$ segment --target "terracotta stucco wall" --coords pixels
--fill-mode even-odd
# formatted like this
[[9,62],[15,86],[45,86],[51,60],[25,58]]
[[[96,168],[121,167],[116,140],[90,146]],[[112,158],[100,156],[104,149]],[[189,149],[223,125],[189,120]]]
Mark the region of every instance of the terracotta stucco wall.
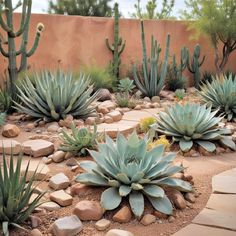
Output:
[[[105,44],[105,38],[109,38],[112,42],[113,34],[113,19],[109,18],[84,17],[76,16],[49,15],[43,14],[33,14],[31,20],[29,42],[29,47],[32,45],[35,33],[36,26],[38,22],[42,22],[45,26],[45,30],[41,38],[39,46],[35,54],[29,58],[28,63],[31,70],[51,69],[60,67],[64,69],[78,70],[83,65],[87,65],[94,63],[103,66],[108,65],[112,56]],[[190,39],[190,32],[186,30],[186,22],[176,21],[163,21],[145,21],[145,30],[148,49],[149,49],[151,35],[153,34],[164,50],[167,32],[171,34],[171,46],[170,50],[171,54],[175,53],[178,59],[180,52],[182,46],[187,46],[191,51],[196,43],[200,43],[202,54],[206,54],[206,60],[201,70],[215,71],[213,51],[207,39],[203,37],[196,41]],[[141,47],[140,24],[140,20],[124,19],[120,19],[120,34],[126,41],[126,47],[122,55],[122,70],[124,71],[131,68],[131,63],[141,59],[142,52]],[[233,52],[227,67],[236,73],[236,52]],[[0,72],[3,73],[7,66],[6,59],[0,55]],[[15,14],[15,24],[19,24],[20,20],[20,14]]]

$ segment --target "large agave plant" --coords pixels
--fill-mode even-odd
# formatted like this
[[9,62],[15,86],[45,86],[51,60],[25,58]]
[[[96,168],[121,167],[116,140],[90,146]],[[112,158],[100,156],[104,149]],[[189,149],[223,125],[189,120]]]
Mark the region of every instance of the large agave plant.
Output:
[[72,133],[71,135],[66,132],[63,129],[61,138],[62,142],[60,149],[64,151],[73,153],[77,155],[81,155],[83,156],[87,153],[87,149],[90,148],[94,148],[98,134],[97,133],[97,127],[95,124],[93,130],[91,130],[89,126],[89,128],[84,127],[80,128],[77,128],[73,123],[71,126]]
[[147,152],[148,138],[140,139],[139,138],[136,133],[134,133],[127,139],[119,133],[116,142],[107,136],[106,138],[106,142],[98,145],[98,152],[94,151],[89,151],[95,161],[85,161],[80,163],[80,166],[88,173],[83,173],[77,176],[76,180],[81,183],[94,186],[105,186],[110,187],[102,193],[101,200],[101,204],[105,210],[111,210],[117,208],[120,204],[123,197],[129,196],[129,202],[132,210],[135,216],[139,217],[143,214],[144,208],[144,195],[149,200],[155,209],[166,214],[172,214],[172,204],[165,194],[164,187],[169,187],[177,189],[184,192],[188,192],[192,190],[190,183],[171,177],[176,173],[182,171],[184,167],[178,166],[174,166],[172,163],[175,157],[175,153],[170,153],[163,157],[164,150],[164,146],[160,145]]
[[235,149],[235,144],[230,138],[224,135],[230,134],[230,131],[224,128],[217,127],[222,118],[223,117],[215,117],[217,111],[212,112],[210,107],[207,108],[206,105],[192,104],[187,104],[185,105],[177,104],[171,107],[167,108],[165,112],[160,112],[158,120],[157,118],[157,123],[152,126],[157,132],[165,135],[173,137],[173,141],[179,142],[180,149],[185,152],[190,150],[193,146],[194,142],[203,147],[206,151],[212,152],[216,149],[216,145],[212,142],[219,141],[230,148]]
[[213,109],[217,109],[221,113],[223,113],[226,117],[228,121],[232,120],[236,121],[236,98],[235,100],[236,92],[236,75],[234,79],[231,73],[228,77],[226,75],[223,80],[223,78],[215,78],[211,81],[213,82],[206,81],[206,83],[202,86],[201,87],[200,95],[202,96],[204,102],[209,103],[212,105]]
[[43,197],[44,193],[39,194],[30,204],[29,202],[31,197],[34,192],[35,188],[33,185],[37,168],[27,184],[27,181],[26,181],[28,173],[29,161],[26,169],[24,174],[21,176],[21,169],[22,157],[21,155],[17,158],[16,165],[14,165],[13,153],[10,157],[9,166],[7,163],[7,159],[4,153],[3,155],[3,166],[0,166],[0,221],[2,228],[3,235],[8,236],[9,234],[8,228],[10,225],[18,227],[22,229],[23,228],[19,225],[28,219],[30,215],[39,204],[40,199]]
[[32,117],[41,118],[47,121],[52,120],[58,120],[65,117],[68,114],[81,118],[85,118],[95,111],[95,107],[90,104],[95,101],[97,97],[97,92],[91,96],[93,89],[90,85],[90,79],[86,78],[82,73],[79,78],[75,79],[72,75],[72,73],[64,73],[60,71],[54,74],[46,71],[40,74],[36,74],[33,80],[27,77],[18,83],[20,84],[17,86],[20,102],[16,104],[16,108],[21,112],[31,115]]

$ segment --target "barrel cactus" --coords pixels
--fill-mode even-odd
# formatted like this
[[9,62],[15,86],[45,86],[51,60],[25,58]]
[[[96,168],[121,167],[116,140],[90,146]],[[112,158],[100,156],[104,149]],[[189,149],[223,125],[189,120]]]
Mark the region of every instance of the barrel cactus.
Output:
[[212,142],[218,141],[227,146],[235,150],[235,143],[226,135],[231,133],[230,131],[224,128],[220,128],[218,125],[222,118],[223,117],[215,117],[217,111],[212,112],[210,107],[205,106],[207,105],[191,104],[187,103],[186,105],[177,104],[171,107],[167,108],[165,112],[160,112],[159,117],[156,123],[152,126],[157,132],[173,138],[173,141],[178,142],[182,151],[186,152],[190,150],[195,143],[201,146],[206,150],[210,152],[215,151],[216,145]]
[[148,199],[154,208],[159,211],[166,214],[172,214],[173,207],[163,188],[166,187],[174,188],[184,192],[188,192],[192,190],[191,185],[187,182],[173,177],[174,174],[183,171],[183,166],[174,166],[173,161],[176,155],[175,153],[170,153],[164,156],[164,146],[160,145],[148,151],[148,139],[144,138],[140,139],[135,132],[127,140],[122,134],[118,134],[116,141],[114,141],[106,135],[106,142],[104,143],[98,144],[98,151],[89,151],[95,161],[85,161],[80,163],[80,166],[88,173],[83,173],[77,176],[76,181],[88,185],[110,187],[102,193],[101,200],[101,204],[105,210],[113,210],[119,206],[123,197],[129,196],[129,202],[132,211],[136,217],[140,217],[143,213],[144,209],[144,196]]

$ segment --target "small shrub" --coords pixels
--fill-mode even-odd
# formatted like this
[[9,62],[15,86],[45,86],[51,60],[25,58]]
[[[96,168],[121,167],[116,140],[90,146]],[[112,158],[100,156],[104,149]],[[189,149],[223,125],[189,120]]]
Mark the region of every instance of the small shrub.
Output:
[[140,121],[140,128],[142,132],[146,133],[150,130],[151,126],[152,125],[156,122],[156,118],[152,117],[147,117],[149,118],[145,118]]
[[159,145],[163,145],[164,146],[166,151],[168,151],[170,147],[170,143],[168,139],[167,139],[165,135],[160,135],[158,139],[154,141],[149,143],[148,148],[149,150],[154,148],[155,147]]
[[6,114],[4,113],[0,113],[0,126],[3,126],[5,122]]
[[0,222],[2,226],[3,235],[9,235],[8,228],[10,225],[15,226],[21,228],[20,224],[26,221],[29,217],[32,212],[40,205],[39,201],[40,201],[44,194],[44,193],[39,194],[33,201],[34,202],[29,203],[30,199],[34,192],[34,188],[33,186],[37,170],[37,168],[27,184],[26,178],[28,174],[29,161],[24,174],[21,176],[21,172],[22,154],[17,158],[16,165],[14,165],[14,160],[12,153],[10,157],[9,167],[7,161],[7,157],[3,153],[3,166],[0,170]]
[[166,195],[163,188],[166,187],[177,189],[183,192],[187,192],[192,191],[192,187],[188,182],[172,177],[176,173],[182,172],[184,168],[180,166],[174,166],[173,161],[176,155],[174,153],[170,153],[166,156],[164,156],[164,146],[160,145],[147,152],[148,140],[146,137],[140,139],[135,132],[127,139],[119,133],[115,143],[110,137],[106,136],[106,142],[102,144],[98,144],[98,152],[94,151],[89,151],[94,160],[95,161],[84,161],[79,164],[87,172],[81,174],[76,177],[76,181],[86,185],[108,187],[101,195],[101,205],[106,210],[112,210],[118,207],[121,203],[123,197],[129,198],[129,202],[132,211],[136,217],[141,217],[144,211],[145,199],[148,199],[155,209],[165,214],[171,215],[173,211],[172,204]]
[[90,127],[88,128],[86,127],[78,128],[73,124],[72,123],[71,130],[72,130],[72,134],[71,135],[66,132],[63,129],[61,138],[62,142],[60,149],[66,152],[70,152],[76,154],[74,155],[85,156],[87,153],[87,148],[91,149],[95,147],[96,143],[97,136],[97,128],[95,124],[94,127],[93,132]]
[[116,93],[115,96],[116,102],[119,107],[128,107],[129,105],[129,95],[126,94],[128,93],[124,93],[120,92],[121,93]]
[[122,79],[119,81],[118,88],[119,91],[124,92],[130,94],[135,87],[134,82],[135,81],[128,79],[130,78],[124,78],[126,79]]
[[186,94],[184,89],[177,89],[175,92],[175,97],[180,100],[184,100],[182,99],[184,98]]
[[184,89],[186,84],[186,78],[184,76],[176,78],[171,75],[171,72],[168,72],[167,79],[167,85],[168,89],[172,91],[176,91],[178,89]]

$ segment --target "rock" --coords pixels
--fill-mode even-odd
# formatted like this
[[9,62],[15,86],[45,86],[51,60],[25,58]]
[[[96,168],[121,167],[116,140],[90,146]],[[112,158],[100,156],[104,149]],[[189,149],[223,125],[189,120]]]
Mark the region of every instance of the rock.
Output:
[[59,126],[57,122],[55,122],[51,124],[47,127],[47,132],[49,132],[54,133],[58,131],[60,127]]
[[70,185],[70,181],[68,177],[63,173],[59,173],[51,177],[49,183],[49,187],[50,187],[55,190],[58,190],[65,189]]
[[61,218],[57,219],[52,225],[52,232],[53,232],[55,236],[74,236],[79,234],[79,233],[82,229],[82,223],[78,217],[74,215],[70,216],[68,216]]
[[31,215],[30,217],[32,228],[36,228],[40,226],[39,225],[43,222],[42,221],[39,217]]
[[158,219],[167,219],[168,217],[169,216],[165,214],[158,211],[154,211],[153,215],[154,214]]
[[214,154],[212,153],[211,153],[206,150],[201,146],[199,145],[198,149],[200,154],[203,156],[211,156]]
[[84,121],[81,119],[76,120],[78,119],[74,119],[74,123],[77,127],[81,127],[84,126]]
[[110,91],[107,89],[100,89],[98,97],[100,98],[97,100],[103,102],[107,100],[111,100],[112,99]]
[[95,228],[100,231],[103,231],[110,227],[111,223],[111,221],[104,219],[102,219],[100,220],[95,223]]
[[102,107],[105,108],[106,108],[110,111],[115,109],[116,107],[116,103],[112,101],[105,101],[101,103],[98,107],[99,111]]
[[142,109],[140,105],[136,105],[134,109],[135,110],[141,110]]
[[147,102],[151,102],[151,99],[149,97],[145,97],[144,96],[143,101]]
[[113,111],[109,113],[108,112],[107,116],[110,116],[114,122],[117,122],[121,120],[122,118],[122,114],[118,111]]
[[56,151],[52,156],[52,160],[56,163],[60,163],[60,162],[64,161],[64,160],[66,153],[62,151]]
[[31,140],[40,139],[47,140],[47,142],[50,138],[50,136],[45,134],[40,134],[42,135],[34,135],[27,137]]
[[110,112],[108,108],[104,107],[101,107],[97,109],[97,112],[104,114],[104,115]]
[[92,190],[91,187],[88,186],[83,184],[78,183],[74,185],[71,187],[71,195],[73,196],[77,196],[75,195],[79,196],[82,196],[86,194],[90,191]]
[[71,171],[74,172],[79,168],[79,165],[76,165],[71,167]]
[[103,214],[103,210],[99,202],[97,201],[92,201],[84,200],[77,203],[77,204],[74,209],[73,214],[77,215],[78,216],[80,220],[85,220],[83,221],[90,220],[99,220],[102,218]]
[[25,130],[28,132],[32,131],[35,127],[35,124],[33,123],[29,123],[25,126]]
[[92,125],[96,124],[96,122],[97,118],[95,117],[89,117],[85,120],[85,124],[88,125]]
[[0,140],[0,151],[1,155],[3,152],[3,148],[6,155],[7,154],[11,154],[12,151],[14,155],[18,155],[21,151],[21,144],[18,142],[12,139],[3,139],[5,140]]
[[182,179],[189,182],[193,180],[193,176],[189,174],[184,174]]
[[184,197],[186,198],[184,199],[191,203],[195,203],[196,199],[193,193],[186,193]]
[[42,160],[44,164],[51,164],[52,163],[52,159],[47,157],[43,157]]
[[20,134],[20,130],[19,127],[13,124],[7,124],[3,126],[2,135],[3,136],[7,138],[12,138],[16,137]]
[[108,124],[114,123],[113,122],[113,121],[112,117],[106,115],[105,117],[104,115],[104,122]]
[[231,135],[232,134],[236,131],[236,126],[232,124],[227,124],[226,126],[226,130],[227,129],[231,131]]
[[137,90],[136,94],[135,92],[135,97],[140,98],[142,96],[142,92],[139,90]]
[[108,231],[105,235],[106,236],[134,236],[134,234],[128,231],[117,229],[112,229]]
[[156,222],[156,216],[151,214],[148,214],[144,215],[140,222],[142,224],[146,226],[151,224],[155,222]]
[[170,216],[169,215],[168,220],[169,223],[173,223],[175,221],[175,217],[174,216]]
[[[219,155],[225,152],[225,149],[221,147],[216,147],[216,154]],[[235,137],[235,141],[233,136],[232,134],[232,138],[235,143],[236,139],[236,134]]]
[[37,229],[33,229],[32,231],[31,229],[30,236],[43,236],[43,234]]
[[155,103],[159,103],[160,101],[160,97],[158,96],[153,96],[151,99],[152,102]]
[[55,202],[59,204],[61,206],[68,206],[72,204],[73,200],[73,198],[63,190],[60,190],[56,191],[50,194],[50,200]]
[[66,163],[67,166],[72,166],[70,167],[78,165],[78,161],[74,158],[71,158],[67,160]]
[[128,208],[130,207],[125,206],[123,207],[114,215],[112,219],[117,222],[122,223],[127,223],[131,220],[132,214],[130,209]]
[[180,191],[179,191],[175,189],[170,189],[167,193],[167,194],[169,198],[174,204],[176,208],[182,210],[186,208],[186,202],[183,196]]
[[49,155],[54,152],[54,147],[53,143],[50,142],[42,139],[37,139],[39,140],[30,140],[26,141],[22,144],[23,148],[24,155],[25,154],[30,155],[34,157],[40,157]]
[[75,156],[74,155],[74,154],[70,152],[66,152],[64,159],[67,160]]
[[72,123],[73,123],[73,116],[70,114],[66,115],[66,118],[64,120],[64,126],[68,128],[70,128]]
[[55,211],[60,209],[61,208],[60,205],[56,204],[58,203],[53,202],[49,201],[51,202],[46,202],[40,205],[39,208],[46,209],[48,211]]

